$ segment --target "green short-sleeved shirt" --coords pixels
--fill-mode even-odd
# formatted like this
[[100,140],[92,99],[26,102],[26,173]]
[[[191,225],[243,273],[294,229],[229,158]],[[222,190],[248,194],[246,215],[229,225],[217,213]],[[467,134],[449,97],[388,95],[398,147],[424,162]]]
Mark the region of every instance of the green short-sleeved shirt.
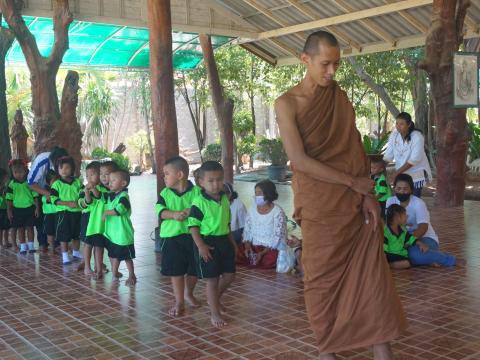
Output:
[[[200,195],[201,191],[200,187],[194,186],[189,180],[186,192],[180,193],[173,189],[169,188],[163,189],[159,196],[159,200],[156,205],[155,209],[158,216],[165,210],[174,211],[180,211],[191,208],[194,198]],[[188,226],[188,218],[183,221],[179,221],[172,219],[162,219],[160,227],[160,238],[169,238],[190,233]]]
[[88,225],[87,224],[86,236],[90,236],[99,234],[103,234],[105,230],[105,221],[102,220],[102,216],[105,209],[105,205],[107,201],[107,196],[110,190],[101,184],[96,186],[97,189],[100,193],[100,198],[95,198],[92,194],[92,199],[91,203],[84,203],[90,213]]
[[[56,213],[56,205],[53,204],[49,201],[47,201],[47,197],[46,196],[42,196],[42,210],[43,214],[52,214]],[[47,185],[46,190],[48,191],[52,190]]]
[[230,222],[231,218],[230,209],[230,203],[227,196],[222,192],[219,202],[202,190],[200,195],[196,197],[193,201],[188,222],[189,228],[194,227],[199,227],[201,236],[224,236],[230,234]]
[[386,202],[388,198],[392,197],[392,193],[390,187],[387,182],[384,173],[379,176],[374,178],[375,183],[375,187],[374,189],[375,193],[377,196],[378,201],[382,202]]
[[415,236],[411,235],[407,230],[400,228],[400,232],[399,235],[394,234],[391,230],[389,226],[384,226],[384,252],[399,255],[404,257],[408,257],[408,252],[407,248],[415,244],[416,240]]
[[107,202],[105,206],[105,211],[114,210],[117,215],[113,216],[107,216],[105,222],[105,229],[104,236],[116,245],[125,246],[132,245],[134,242],[134,229],[130,218],[131,214],[131,207],[127,191],[124,190],[118,193],[114,193],[112,192],[105,195]]
[[51,187],[51,200],[56,206],[57,212],[65,211],[72,212],[80,212],[83,210],[79,207],[75,208],[71,208],[67,206],[63,205],[57,205],[58,201],[70,201],[74,202],[78,204],[80,192],[83,186],[78,178],[72,178],[70,182],[63,179],[59,179],[54,182]]
[[6,200],[12,201],[14,208],[28,208],[34,206],[35,202],[34,198],[38,197],[38,194],[32,191],[26,181],[22,182],[12,179],[9,183],[6,192]]

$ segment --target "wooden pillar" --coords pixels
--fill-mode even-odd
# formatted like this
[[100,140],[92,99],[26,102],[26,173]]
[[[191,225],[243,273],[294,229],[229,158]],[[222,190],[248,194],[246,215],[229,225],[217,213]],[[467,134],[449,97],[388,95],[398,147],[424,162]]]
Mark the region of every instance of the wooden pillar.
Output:
[[157,189],[158,194],[164,186],[164,180],[163,167],[166,161],[171,157],[178,155],[179,151],[177,125],[175,106],[172,51],[172,33],[170,0],[148,0],[148,22],[149,30],[150,62],[152,109],[152,120],[154,132],[155,150],[155,159],[157,167]]

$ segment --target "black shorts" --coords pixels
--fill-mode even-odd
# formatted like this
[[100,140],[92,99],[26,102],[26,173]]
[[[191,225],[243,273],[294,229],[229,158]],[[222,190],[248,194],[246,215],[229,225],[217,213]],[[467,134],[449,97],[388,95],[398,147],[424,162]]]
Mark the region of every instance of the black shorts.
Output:
[[8,218],[6,209],[1,209],[0,212],[0,230],[8,230],[10,227],[10,222]]
[[57,214],[54,213],[50,214],[45,214],[43,217],[43,232],[48,236],[55,236],[56,232],[56,215]]
[[114,258],[120,261],[135,259],[135,251],[134,244],[124,246],[112,243],[112,242],[107,239],[106,240],[107,242],[106,246],[108,253],[109,258]]
[[405,257],[397,254],[393,254],[391,253],[385,252],[385,254],[387,258],[388,263],[396,262],[400,261],[409,260],[408,257]]
[[87,213],[83,213],[81,214],[80,227],[80,240],[83,242],[85,242],[86,234],[87,229],[89,220],[90,214],[88,211]]
[[77,212],[61,211],[56,213],[56,241],[60,242],[64,242],[68,243],[72,240],[79,240],[80,231],[80,227],[81,213]]
[[196,262],[197,278],[214,278],[218,277],[224,273],[235,273],[235,250],[233,245],[228,236],[208,236],[203,238],[204,242],[210,247],[214,247],[210,251],[213,259],[206,262],[200,257],[197,246],[194,247],[194,254]]
[[101,234],[93,234],[95,235],[86,236],[84,240],[83,240],[85,244],[87,244],[93,247],[100,247],[105,248],[107,244],[108,240]]
[[186,274],[194,276],[197,275],[196,271],[194,253],[194,242],[190,234],[187,234],[177,236],[168,238],[160,238],[162,256],[161,265],[161,274],[167,276],[182,276]]
[[13,207],[12,211],[13,215],[13,219],[11,223],[11,227],[14,228],[28,227],[32,227],[34,226],[36,222],[35,213],[35,206],[32,206],[28,208],[17,208]]

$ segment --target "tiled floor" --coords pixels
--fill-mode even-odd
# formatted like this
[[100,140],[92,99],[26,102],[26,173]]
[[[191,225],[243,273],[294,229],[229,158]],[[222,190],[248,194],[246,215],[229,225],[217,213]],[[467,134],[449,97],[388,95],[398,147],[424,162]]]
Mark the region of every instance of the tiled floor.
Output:
[[[260,359],[314,359],[316,354],[315,340],[309,328],[303,305],[301,280],[289,275],[280,275],[273,272],[240,270],[237,279],[225,298],[229,311],[229,326],[221,331],[210,326],[207,306],[197,310],[187,309],[186,316],[176,319],[167,316],[167,309],[172,299],[170,283],[159,275],[159,260],[153,252],[153,243],[149,238],[155,222],[151,211],[155,197],[152,177],[143,176],[134,180],[130,191],[134,209],[137,257],[135,264],[139,283],[131,288],[112,282],[109,273],[103,281],[88,280],[69,267],[63,268],[57,259],[50,255],[36,254],[22,257],[5,250],[0,251],[0,359]],[[467,202],[464,208],[449,210],[432,209],[433,223],[440,236],[443,249],[466,258],[468,262],[466,268],[448,269],[433,269],[421,268],[397,272],[393,275],[410,319],[409,332],[393,345],[398,359],[447,360],[480,359],[480,202]],[[340,355],[341,359],[372,359],[371,354],[366,348]],[[245,202],[250,202],[253,183],[240,183],[238,187]],[[288,187],[282,187],[280,191],[282,204],[290,211],[291,196]],[[205,303],[204,286],[200,283],[197,293]]]

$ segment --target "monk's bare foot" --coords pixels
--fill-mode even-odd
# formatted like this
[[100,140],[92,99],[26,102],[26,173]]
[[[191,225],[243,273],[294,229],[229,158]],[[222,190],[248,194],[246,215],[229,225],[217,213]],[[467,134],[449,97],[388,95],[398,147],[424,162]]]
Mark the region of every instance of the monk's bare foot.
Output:
[[195,308],[197,308],[201,306],[201,302],[197,300],[193,294],[186,294],[185,297],[185,299],[189,305]]
[[185,308],[184,304],[175,303],[175,305],[170,308],[168,312],[169,315],[175,317],[176,317],[180,316],[184,314]]
[[[87,274],[87,268],[86,270],[85,267],[85,262],[83,261],[77,266],[76,271],[79,272],[84,271],[85,275],[91,275],[91,274]],[[93,271],[90,269],[88,269],[88,270],[90,273]]]
[[137,279],[135,275],[131,275],[125,282],[125,285],[132,286],[130,285],[135,285],[137,281]]
[[337,356],[336,358],[335,354],[322,354],[319,356],[319,360],[337,360]]
[[218,328],[222,328],[228,325],[226,321],[224,320],[220,314],[212,314],[211,317],[211,322],[214,327]]
[[393,352],[389,343],[385,343],[381,344],[377,344],[373,346],[374,360],[394,360],[395,358]]
[[[90,277],[94,276],[95,274],[90,268],[86,267],[85,267],[83,272],[85,276]],[[77,271],[81,271],[78,269],[77,267]]]

